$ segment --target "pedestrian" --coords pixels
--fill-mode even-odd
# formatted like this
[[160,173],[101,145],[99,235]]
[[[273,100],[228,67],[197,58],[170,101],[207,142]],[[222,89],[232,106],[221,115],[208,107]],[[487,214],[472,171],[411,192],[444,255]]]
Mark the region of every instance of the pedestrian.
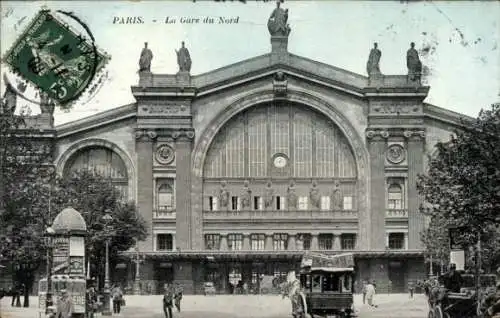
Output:
[[175,301],[175,306],[178,312],[182,311],[181,310],[181,302],[183,294],[183,290],[182,285],[181,287],[179,283],[176,283],[174,299]]
[[414,287],[413,282],[410,281],[408,284],[409,291],[410,295],[411,300],[412,299],[414,294]]
[[165,293],[163,299],[163,308],[165,316],[165,318],[173,318],[172,308],[173,304],[174,296],[171,286],[167,284],[164,285]]
[[56,310],[56,318],[71,318],[74,310],[74,307],[72,299],[69,294],[68,290],[63,289],[62,291],[61,289],[61,295],[59,299],[58,300]]
[[363,280],[362,287],[363,300],[363,304],[365,304],[366,300],[366,295],[367,291],[366,288],[367,284],[366,280]]
[[97,309],[97,303],[98,299],[97,298],[97,294],[93,286],[94,285],[90,285],[86,292],[86,310],[87,318],[94,318],[94,313]]
[[379,307],[373,303],[373,299],[375,295],[376,291],[375,283],[373,280],[366,285],[366,299],[368,303],[368,305],[374,307]]
[[113,312],[116,314],[120,314],[121,311],[121,307],[123,299],[123,293],[121,289],[118,285],[117,286],[116,284],[112,290],[113,308]]

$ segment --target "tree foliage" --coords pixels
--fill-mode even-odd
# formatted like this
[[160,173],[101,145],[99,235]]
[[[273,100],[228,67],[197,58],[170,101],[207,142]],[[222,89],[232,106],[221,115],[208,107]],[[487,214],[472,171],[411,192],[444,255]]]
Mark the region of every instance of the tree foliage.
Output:
[[[139,216],[134,204],[122,202],[119,193],[109,179],[103,177],[91,171],[84,171],[63,177],[57,175],[52,164],[50,143],[37,135],[37,130],[27,127],[23,116],[17,116],[11,111],[1,111],[0,116],[0,229],[0,262],[10,265],[15,281],[26,286],[25,297],[33,286],[36,270],[45,263],[47,247],[44,237],[46,229],[51,225],[56,215],[65,208],[72,206],[82,214],[87,224],[88,232],[86,239],[86,252],[94,266],[92,271],[95,276],[104,274],[104,248],[106,239],[110,240],[110,256],[113,261],[118,253],[133,246],[136,241],[144,239],[147,233],[144,220]],[[107,225],[102,218],[108,212],[114,219]],[[28,297],[25,298],[25,306],[29,306]]]
[[421,208],[421,212],[429,216],[431,220],[430,225],[423,235],[423,240],[429,250],[436,254],[443,253],[438,249],[442,245],[447,244],[447,226],[456,226],[462,229],[459,240],[466,245],[475,244],[480,235],[482,243],[484,265],[491,268],[500,261],[499,227],[500,221],[500,104],[494,104],[490,109],[481,111],[476,121],[469,123],[462,129],[456,132],[449,142],[437,144],[437,156],[430,158],[428,170],[426,175],[420,176],[417,185],[419,192],[429,205]]

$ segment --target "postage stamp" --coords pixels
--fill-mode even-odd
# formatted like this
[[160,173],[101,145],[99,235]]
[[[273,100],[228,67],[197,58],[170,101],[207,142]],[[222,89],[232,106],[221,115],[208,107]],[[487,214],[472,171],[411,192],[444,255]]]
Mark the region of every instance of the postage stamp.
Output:
[[56,102],[63,108],[69,105],[79,97],[92,82],[95,76],[104,66],[110,58],[105,52],[98,50],[93,41],[74,31],[70,26],[48,10],[41,10],[5,55],[4,60],[17,75],[30,82]]

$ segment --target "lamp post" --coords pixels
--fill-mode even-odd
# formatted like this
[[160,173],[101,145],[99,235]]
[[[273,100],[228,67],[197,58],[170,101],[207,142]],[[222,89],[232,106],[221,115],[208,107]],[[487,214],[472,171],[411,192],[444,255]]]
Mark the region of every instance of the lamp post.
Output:
[[110,296],[111,292],[110,290],[109,267],[109,252],[110,234],[111,228],[109,224],[113,219],[109,213],[106,213],[103,217],[105,224],[105,233],[106,237],[105,244],[105,271],[104,294],[104,306],[103,310],[102,315],[111,316],[110,301]]
[[135,295],[139,295],[141,294],[140,283],[140,263],[144,262],[144,257],[140,254],[139,249],[140,248],[136,247],[135,252],[134,262],[136,266],[135,265],[136,273],[135,271],[134,289],[134,293]]
[[46,314],[49,314],[49,306],[53,306],[52,293],[52,282],[51,278],[52,274],[53,249],[53,241],[52,237],[55,232],[51,227],[48,227],[45,232],[45,236],[47,249],[47,289],[45,306],[45,310]]

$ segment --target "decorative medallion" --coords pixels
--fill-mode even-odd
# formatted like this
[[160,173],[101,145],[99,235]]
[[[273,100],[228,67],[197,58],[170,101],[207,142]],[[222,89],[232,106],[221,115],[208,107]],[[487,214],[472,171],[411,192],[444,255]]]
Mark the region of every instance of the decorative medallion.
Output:
[[394,144],[390,146],[389,145],[386,156],[387,160],[393,164],[398,164],[404,161],[405,159],[405,151],[404,147],[398,144]]
[[273,157],[273,164],[275,167],[280,169],[286,167],[288,163],[288,157],[284,154],[275,154]]
[[165,165],[171,164],[175,158],[175,153],[174,149],[170,146],[165,144],[158,147],[156,153],[156,158],[159,163]]

